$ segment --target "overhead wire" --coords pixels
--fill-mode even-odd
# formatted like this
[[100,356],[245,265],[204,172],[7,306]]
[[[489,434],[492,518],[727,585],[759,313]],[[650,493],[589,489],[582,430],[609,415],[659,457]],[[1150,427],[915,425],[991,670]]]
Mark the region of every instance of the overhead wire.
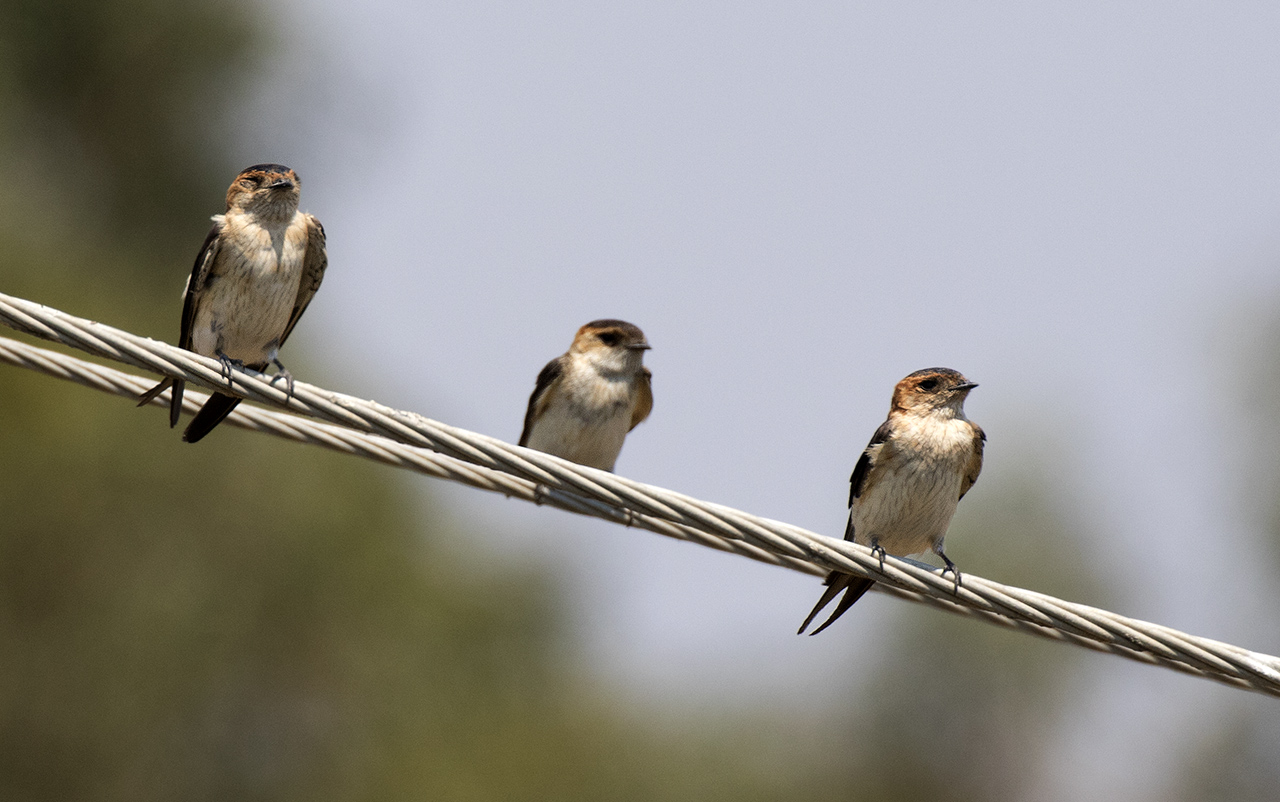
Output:
[[[22,299],[0,294],[0,324],[101,357],[272,407],[239,406],[227,420],[231,425],[357,456],[515,498],[650,531],[817,576],[834,570],[872,578],[879,591],[991,623],[1207,678],[1233,686],[1280,697],[1280,658],[967,574],[960,585],[929,566],[902,558],[882,559],[865,547],[577,464],[370,401],[296,381],[291,392],[261,373],[234,370],[229,382],[218,361]],[[122,396],[138,398],[155,380],[0,336],[0,361]],[[183,411],[194,412],[207,396],[189,392]],[[168,390],[150,403],[168,406]]]

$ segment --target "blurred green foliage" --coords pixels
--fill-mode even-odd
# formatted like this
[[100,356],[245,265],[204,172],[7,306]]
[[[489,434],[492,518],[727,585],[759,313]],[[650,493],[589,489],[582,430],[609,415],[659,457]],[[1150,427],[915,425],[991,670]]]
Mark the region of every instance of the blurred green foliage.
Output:
[[[390,471],[331,454],[306,451],[227,428],[193,448],[164,426],[163,415],[23,371],[0,367],[0,665],[0,799],[204,800],[839,799],[1018,799],[1047,750],[1082,652],[924,610],[898,610],[897,640],[871,645],[883,654],[850,699],[833,700],[826,718],[691,715],[679,728],[649,726],[592,682],[570,646],[553,578],[532,570],[467,571],[442,544],[466,538]],[[181,284],[235,165],[210,142],[208,123],[254,81],[281,25],[270,6],[239,0],[8,0],[0,4],[0,164],[11,191],[0,195],[0,288],[138,332],[175,337]],[[965,505],[972,526],[952,533],[950,551],[963,568],[1096,603],[1105,603],[1083,572],[1079,543],[1041,494],[1045,481],[1000,481],[988,475]]]
[[[901,609],[892,656],[883,661],[848,714],[838,736],[849,759],[843,766],[850,800],[903,801],[933,799],[989,802],[1034,798],[1037,768],[1053,762],[1054,731],[1070,699],[1070,676],[1088,656],[1083,652],[1016,632],[914,606]],[[961,567],[979,565],[983,576],[1100,606],[1109,602],[1087,570],[1080,521],[1066,522],[1043,493],[1047,483],[1031,459],[1023,459],[1014,472],[991,467],[962,505],[963,510],[948,535],[948,553]]]
[[[0,797],[7,799],[399,799],[684,798],[704,783],[705,765],[635,728],[585,683],[574,683],[555,600],[545,576],[507,571],[477,576],[442,561],[439,528],[410,519],[417,505],[387,471],[329,454],[314,454],[230,429],[196,449],[180,443],[156,416],[32,374],[6,375],[0,402],[0,452],[21,457],[0,461],[0,507],[6,519],[0,542]],[[724,771],[703,798],[755,798],[749,773]]]
[[[12,159],[9,187],[20,191],[8,203],[23,203],[26,188],[37,186],[42,199],[56,200],[59,212],[73,212],[76,226],[94,231],[96,244],[139,244],[152,256],[159,247],[191,249],[187,228],[194,223],[206,230],[211,200],[219,201],[227,183],[228,165],[208,132],[227,102],[241,93],[271,50],[274,27],[259,5],[248,0],[178,3],[161,0],[7,0],[0,4],[0,89],[5,111],[4,130]],[[168,261],[143,258],[135,261],[136,269],[169,275]]]
[[[671,742],[638,726],[583,677],[561,628],[565,619],[549,577],[533,571],[468,572],[440,543],[463,539],[391,471],[335,455],[307,451],[225,428],[195,448],[183,444],[158,413],[16,369],[0,368],[0,639],[0,799],[685,799],[753,799],[777,785],[744,766],[748,760],[699,732]],[[5,290],[137,331],[175,337],[182,281],[237,164],[228,163],[202,128],[253,79],[277,26],[265,6],[250,2],[99,0],[11,0],[0,7],[0,160],[10,191],[0,196],[0,284]]]
[[[1280,353],[1280,299],[1271,299],[1262,313],[1255,310],[1232,319],[1234,337],[1231,343],[1233,349],[1222,356],[1222,362],[1232,366],[1236,382],[1251,390],[1237,397],[1236,411],[1249,426],[1252,464],[1243,477],[1244,502],[1261,514],[1267,534],[1266,546],[1273,560],[1272,572],[1280,572],[1280,499],[1275,490],[1280,481],[1280,429],[1275,422],[1280,416],[1280,374],[1273,370],[1261,369],[1257,366],[1275,364]],[[1239,319],[1251,323],[1243,338],[1236,332]],[[1239,340],[1244,340],[1247,346],[1239,349]]]
[[[1280,298],[1264,298],[1227,317],[1231,338],[1223,343],[1218,360],[1235,375],[1231,387],[1248,388],[1246,392],[1234,393],[1236,424],[1247,428],[1248,438],[1242,470],[1229,478],[1240,486],[1240,504],[1249,514],[1256,515],[1264,536],[1260,549],[1271,556],[1257,565],[1274,578],[1280,570],[1280,497],[1275,490],[1280,478],[1280,429],[1275,424],[1280,415],[1280,374],[1260,367],[1274,364],[1280,352]],[[1196,722],[1188,755],[1169,779],[1166,798],[1181,802],[1258,802],[1280,798],[1280,718],[1275,713],[1276,700],[1259,695],[1237,694],[1215,710],[1211,719]],[[1242,645],[1275,653],[1264,642]]]
[[1273,712],[1274,700],[1258,697],[1233,705],[1229,719],[1200,733],[1201,743],[1191,759],[1182,764],[1171,786],[1168,798],[1182,802],[1272,802],[1280,793],[1280,720]]

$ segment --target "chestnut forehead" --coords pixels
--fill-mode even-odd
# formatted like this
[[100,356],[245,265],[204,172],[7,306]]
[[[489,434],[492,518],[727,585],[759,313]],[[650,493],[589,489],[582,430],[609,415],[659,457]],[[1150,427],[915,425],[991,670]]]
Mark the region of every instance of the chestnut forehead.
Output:
[[614,319],[601,319],[586,324],[579,330],[579,334],[588,333],[595,333],[614,332],[635,340],[644,340],[644,334],[638,327],[628,322]]
[[265,163],[252,165],[242,170],[240,174],[244,175],[252,173],[269,174],[289,174],[293,173],[292,169],[284,165],[272,163]]
[[280,165],[255,165],[240,172],[236,179],[249,178],[256,179],[260,181],[271,180],[282,178],[290,179],[297,183],[298,179],[296,175],[290,168]]
[[917,383],[926,379],[932,378],[932,379],[957,383],[965,381],[964,376],[957,371],[947,368],[936,367],[919,370],[912,373],[905,377],[902,381],[905,382]]

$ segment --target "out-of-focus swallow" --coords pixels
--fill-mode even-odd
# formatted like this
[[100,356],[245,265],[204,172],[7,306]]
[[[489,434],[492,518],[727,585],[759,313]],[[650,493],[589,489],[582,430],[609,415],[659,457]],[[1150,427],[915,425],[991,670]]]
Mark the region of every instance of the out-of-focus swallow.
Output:
[[642,363],[644,351],[651,347],[638,327],[620,320],[603,319],[590,322],[579,329],[568,352],[548,363],[539,374],[534,391],[530,397],[519,444],[602,470],[612,471],[627,433],[646,418],[652,409],[651,373]]
[[[856,464],[851,477],[850,512],[844,538],[871,548],[879,554],[907,555],[932,550],[945,562],[944,572],[953,572],[958,588],[961,573],[943,551],[944,536],[958,504],[977,479],[982,468],[985,433],[965,417],[962,404],[975,385],[954,369],[932,367],[909,374],[895,386],[888,419],[878,428]],[[827,589],[800,628],[802,634],[814,618],[842,589],[846,592],[831,617],[811,634],[816,635],[835,621],[875,583],[869,579],[831,571],[825,582]]]
[[[214,224],[197,256],[185,289],[178,346],[221,361],[229,383],[233,366],[261,371],[273,363],[292,391],[293,379],[278,359],[278,352],[319,288],[327,265],[325,233],[317,218],[299,211],[300,180],[293,170],[280,164],[257,164],[243,170],[228,188],[225,214],[213,216]],[[237,406],[241,399],[215,392],[195,416],[183,434],[184,441],[193,443],[205,436]],[[171,386],[170,425],[175,427],[181,412],[184,381],[167,378],[141,396],[140,407]]]

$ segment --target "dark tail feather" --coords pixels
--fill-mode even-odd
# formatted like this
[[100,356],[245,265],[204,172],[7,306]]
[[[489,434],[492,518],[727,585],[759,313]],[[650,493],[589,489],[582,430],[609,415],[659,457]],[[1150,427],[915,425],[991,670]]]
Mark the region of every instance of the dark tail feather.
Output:
[[242,399],[237,397],[214,393],[194,417],[184,432],[183,441],[190,443],[196,443],[205,436],[232,412]]
[[174,379],[167,377],[144,393],[139,398],[138,407],[146,405],[174,383]]
[[827,587],[822,596],[800,627],[796,634],[802,634],[819,612],[847,586],[849,575],[832,572],[827,577],[824,583]]
[[170,427],[174,429],[180,417],[185,384],[184,380],[175,379],[173,383],[173,388],[170,405]]
[[170,403],[170,424],[171,428],[175,427],[180,415],[185,381],[166,378],[139,397],[138,407],[146,405],[165,390],[172,386],[173,390]]
[[843,574],[833,574],[828,578],[829,586],[800,629],[797,634],[802,634],[817,614],[843,589],[845,594],[830,617],[817,629],[809,634],[816,635],[828,627],[864,595],[875,582],[870,579]]

